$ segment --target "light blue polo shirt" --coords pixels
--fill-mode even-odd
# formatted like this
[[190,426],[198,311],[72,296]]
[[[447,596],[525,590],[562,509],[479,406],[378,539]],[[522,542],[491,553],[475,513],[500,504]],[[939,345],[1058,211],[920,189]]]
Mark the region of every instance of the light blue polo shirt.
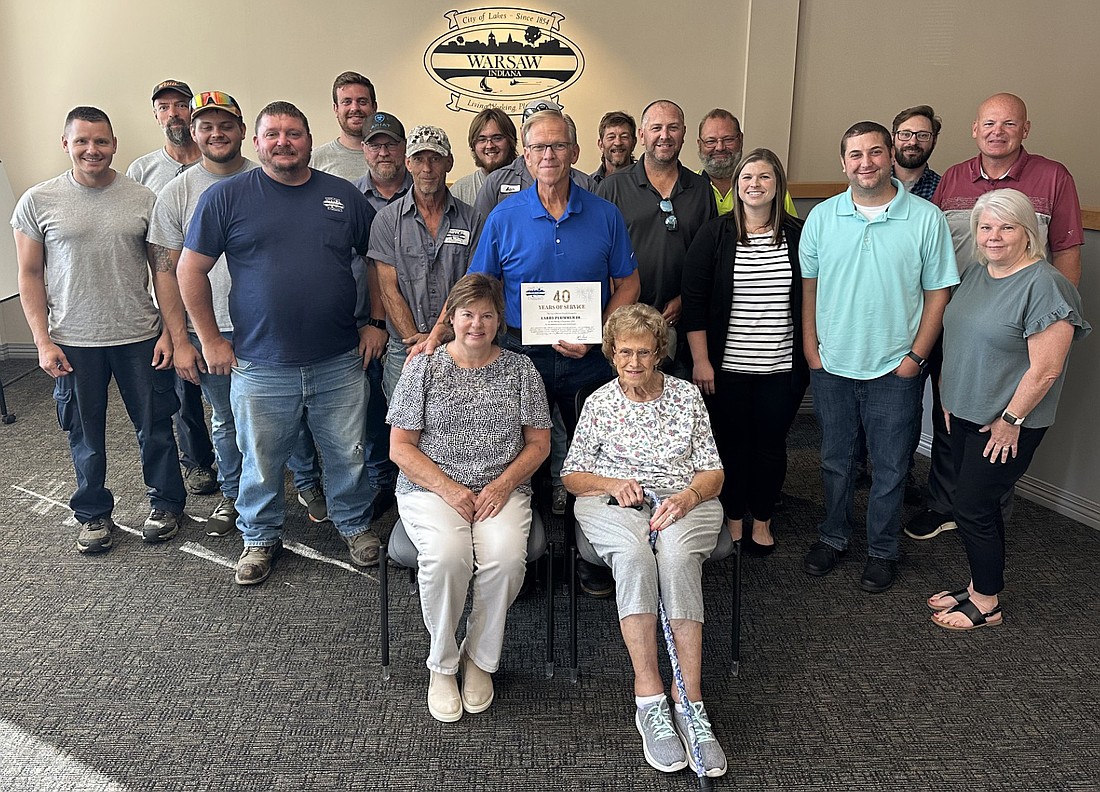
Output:
[[538,197],[536,184],[499,203],[488,215],[469,271],[484,273],[502,280],[506,306],[506,321],[509,327],[521,328],[521,283],[586,281],[602,283],[602,306],[606,307],[611,295],[610,280],[628,277],[636,270],[636,262],[623,216],[615,205],[572,183],[566,210],[560,220],[554,218],[544,207]]
[[817,279],[816,324],[822,365],[831,374],[861,380],[873,379],[894,370],[911,348],[917,333],[924,304],[924,291],[950,287],[960,282],[949,228],[938,207],[906,191],[896,179],[891,180],[898,193],[881,215],[871,222],[856,210],[849,190],[814,207],[806,219],[798,253],[803,278]]

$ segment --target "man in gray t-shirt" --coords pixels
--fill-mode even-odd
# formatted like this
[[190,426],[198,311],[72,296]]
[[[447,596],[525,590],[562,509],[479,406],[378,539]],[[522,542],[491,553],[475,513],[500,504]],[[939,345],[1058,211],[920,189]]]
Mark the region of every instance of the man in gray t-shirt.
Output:
[[150,295],[145,239],[155,197],[151,191],[110,168],[117,146],[108,115],[95,107],[76,107],[67,116],[62,143],[74,166],[70,171],[31,188],[20,198],[11,221],[15,232],[21,302],[38,351],[40,367],[54,378],[60,424],[67,432],[78,484],[69,504],[81,526],[76,543],[80,553],[106,552],[113,545],[113,495],[106,485],[106,419],[108,384],[113,376],[135,428],[152,509],[141,531],[145,542],[162,542],[176,535],[186,499],[169,416],[179,407],[172,386],[172,347]]
[[[167,79],[154,86],[152,92],[153,114],[165,136],[166,144],[134,161],[126,171],[129,177],[159,194],[170,181],[193,166],[199,160],[199,150],[190,132],[192,89],[180,80]],[[174,418],[179,441],[180,461],[184,470],[185,486],[191,493],[205,495],[217,491],[217,482],[213,466],[215,458],[199,388],[183,379],[176,379],[176,391],[181,403],[180,410]]]
[[355,71],[341,73],[335,80],[332,89],[333,111],[340,128],[340,133],[337,138],[313,150],[310,165],[314,169],[333,174],[352,182],[368,173],[363,151],[364,132],[377,110],[377,104],[375,88],[369,79]]

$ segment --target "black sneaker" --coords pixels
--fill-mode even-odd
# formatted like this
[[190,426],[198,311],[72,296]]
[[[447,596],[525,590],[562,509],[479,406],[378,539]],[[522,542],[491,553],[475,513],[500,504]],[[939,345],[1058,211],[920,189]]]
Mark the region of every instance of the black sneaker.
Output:
[[185,487],[189,493],[197,495],[207,495],[214,494],[218,489],[218,483],[216,473],[212,468],[204,467],[187,467],[183,475]]
[[78,551],[84,554],[92,554],[104,552],[110,549],[113,544],[113,533],[115,526],[111,518],[107,516],[91,520],[86,523],[82,522],[76,543]]
[[861,589],[870,593],[880,593],[885,591],[893,585],[896,573],[897,561],[874,557],[868,557],[859,585]]
[[815,576],[823,576],[832,571],[846,551],[840,551],[821,541],[817,541],[812,545],[804,558],[803,565],[804,571]]
[[318,486],[313,486],[298,491],[297,501],[306,508],[308,518],[314,522],[322,522],[328,519],[327,503],[322,488]]
[[218,537],[224,537],[232,533],[236,528],[238,513],[235,507],[235,499],[223,496],[220,502],[206,522],[205,531],[207,536]]
[[169,540],[178,533],[181,514],[174,513],[155,508],[151,511],[142,528],[142,540],[147,543],[157,543]]
[[614,579],[609,568],[593,564],[582,559],[577,560],[577,574],[581,590],[586,594],[595,598],[608,598],[614,593],[615,587]]
[[911,538],[917,540],[924,540],[931,539],[943,532],[953,530],[957,527],[951,516],[927,509],[911,519],[904,529],[904,533]]

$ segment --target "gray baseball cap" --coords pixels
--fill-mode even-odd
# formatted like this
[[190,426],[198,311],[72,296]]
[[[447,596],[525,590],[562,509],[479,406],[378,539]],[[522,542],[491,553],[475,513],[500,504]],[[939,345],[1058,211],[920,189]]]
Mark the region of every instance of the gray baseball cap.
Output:
[[437,153],[444,157],[451,156],[451,148],[447,134],[439,127],[427,125],[419,125],[412,130],[407,139],[406,156],[411,157],[418,152],[429,151]]
[[396,117],[391,114],[382,112],[378,112],[371,117],[371,124],[364,138],[366,142],[378,134],[384,134],[390,137],[395,141],[400,142],[405,140],[405,130],[403,125]]

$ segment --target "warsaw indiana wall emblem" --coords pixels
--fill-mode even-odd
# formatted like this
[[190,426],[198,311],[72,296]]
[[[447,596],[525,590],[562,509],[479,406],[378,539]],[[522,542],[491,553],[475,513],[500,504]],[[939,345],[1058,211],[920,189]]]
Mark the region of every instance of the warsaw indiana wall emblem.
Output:
[[431,78],[452,93],[447,108],[458,111],[478,112],[487,107],[499,107],[511,115],[519,115],[530,100],[549,97],[556,101],[560,92],[577,82],[584,70],[584,58],[578,46],[561,34],[559,27],[565,17],[558,13],[548,13],[512,7],[494,7],[449,12],[444,15],[449,25],[448,31],[429,44],[424,56],[424,66]]

